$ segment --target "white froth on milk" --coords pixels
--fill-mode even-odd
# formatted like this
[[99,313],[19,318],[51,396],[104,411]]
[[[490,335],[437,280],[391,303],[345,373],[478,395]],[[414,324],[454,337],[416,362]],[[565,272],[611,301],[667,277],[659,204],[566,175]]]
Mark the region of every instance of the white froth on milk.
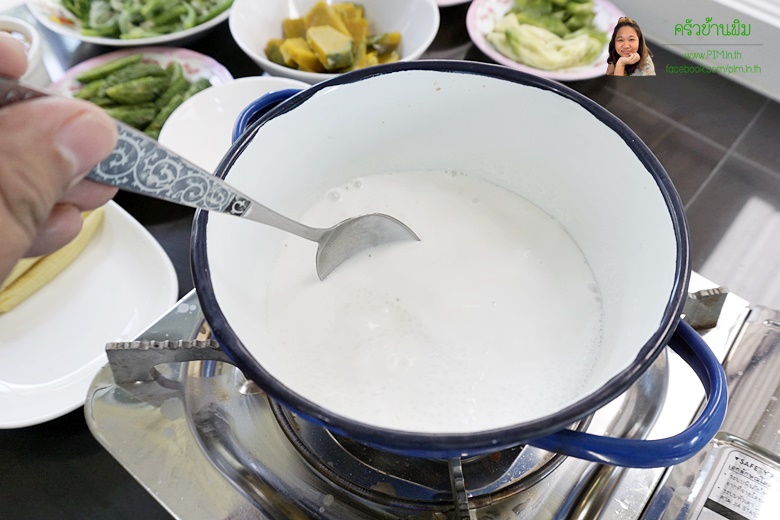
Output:
[[422,241],[391,244],[368,250],[344,263],[321,282],[314,271],[315,244],[290,235],[277,261],[268,292],[267,320],[273,345],[256,353],[262,364],[293,391],[335,413],[370,425],[408,431],[439,433],[468,433],[513,425],[544,416],[577,400],[598,358],[601,340],[602,313],[597,285],[581,251],[559,222],[524,198],[476,176],[442,171],[381,174],[354,180],[323,195],[301,220],[328,226],[354,215],[381,211],[399,219],[416,232]]

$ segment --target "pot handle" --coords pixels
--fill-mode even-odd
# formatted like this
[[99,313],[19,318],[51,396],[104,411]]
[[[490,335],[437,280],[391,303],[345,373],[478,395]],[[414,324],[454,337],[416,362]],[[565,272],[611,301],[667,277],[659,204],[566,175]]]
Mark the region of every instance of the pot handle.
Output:
[[692,368],[704,386],[707,397],[706,405],[693,423],[681,433],[665,439],[651,440],[621,439],[565,430],[532,440],[527,443],[541,449],[595,462],[620,466],[641,468],[668,467],[686,460],[705,447],[718,431],[725,417],[728,397],[725,371],[702,337],[687,323],[681,320],[668,345]]
[[232,141],[236,142],[243,133],[256,121],[272,109],[284,101],[301,91],[300,89],[285,89],[283,90],[268,92],[248,105],[239,115],[234,125],[232,135]]

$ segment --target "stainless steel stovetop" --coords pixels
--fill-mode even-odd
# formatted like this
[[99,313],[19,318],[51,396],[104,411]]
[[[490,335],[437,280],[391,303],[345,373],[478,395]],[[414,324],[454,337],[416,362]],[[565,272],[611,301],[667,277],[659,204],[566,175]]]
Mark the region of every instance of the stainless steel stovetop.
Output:
[[[718,323],[700,332],[726,368],[730,392],[729,411],[721,431],[698,455],[672,468],[630,469],[599,465],[522,446],[487,456],[446,461],[404,458],[369,449],[309,425],[270,400],[236,368],[223,361],[207,337],[197,298],[193,291],[137,338],[136,348],[108,350],[110,361],[93,381],[84,410],[94,437],[177,519],[467,519],[471,520],[576,519],[777,520],[780,512],[780,311],[754,308],[733,293],[721,298],[716,308],[692,305],[689,319]],[[650,439],[677,434],[692,420],[705,394],[696,377],[684,362],[669,350],[629,391],[575,427],[592,433]],[[704,298],[715,285],[695,275],[690,288]],[[161,364],[195,358],[205,360]]]

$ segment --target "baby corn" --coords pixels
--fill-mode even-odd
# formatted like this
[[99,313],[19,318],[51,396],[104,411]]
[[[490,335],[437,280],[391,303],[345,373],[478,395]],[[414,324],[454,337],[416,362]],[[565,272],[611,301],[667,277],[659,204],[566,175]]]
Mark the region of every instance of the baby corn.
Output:
[[12,283],[20,277],[31,268],[42,257],[32,257],[30,258],[26,258],[19,260],[10,273],[0,285],[0,292],[1,292]]
[[104,216],[104,208],[100,208],[82,214],[83,226],[79,234],[72,241],[62,248],[46,256],[21,260],[15,267],[0,289],[0,313],[8,312],[54,278],[78,257],[102,224]]

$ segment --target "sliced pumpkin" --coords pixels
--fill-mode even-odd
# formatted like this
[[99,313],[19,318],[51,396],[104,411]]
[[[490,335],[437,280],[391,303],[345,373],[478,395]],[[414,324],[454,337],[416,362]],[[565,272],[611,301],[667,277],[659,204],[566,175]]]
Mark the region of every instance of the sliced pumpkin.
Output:
[[369,24],[368,20],[361,18],[350,18],[343,21],[356,45],[365,41],[369,35]]
[[328,26],[332,27],[348,37],[350,34],[342,18],[331,5],[327,4],[323,0],[319,0],[307,13],[304,17],[307,32],[311,27],[322,26]]
[[288,38],[280,45],[279,49],[285,62],[288,66],[311,72],[320,72],[324,71],[323,65],[307,43],[303,38]]
[[267,44],[265,50],[266,56],[273,62],[280,65],[284,66],[288,66],[283,57],[280,50],[280,47],[284,41],[283,39],[271,39]]
[[334,9],[345,21],[349,19],[365,19],[363,6],[357,3],[351,2],[341,2],[332,5]]
[[283,34],[284,38],[305,38],[306,27],[304,19],[300,18],[287,18],[282,21]]
[[314,26],[307,29],[306,37],[306,41],[319,59],[326,71],[333,71],[351,67],[354,61],[353,44],[353,39],[330,26]]

